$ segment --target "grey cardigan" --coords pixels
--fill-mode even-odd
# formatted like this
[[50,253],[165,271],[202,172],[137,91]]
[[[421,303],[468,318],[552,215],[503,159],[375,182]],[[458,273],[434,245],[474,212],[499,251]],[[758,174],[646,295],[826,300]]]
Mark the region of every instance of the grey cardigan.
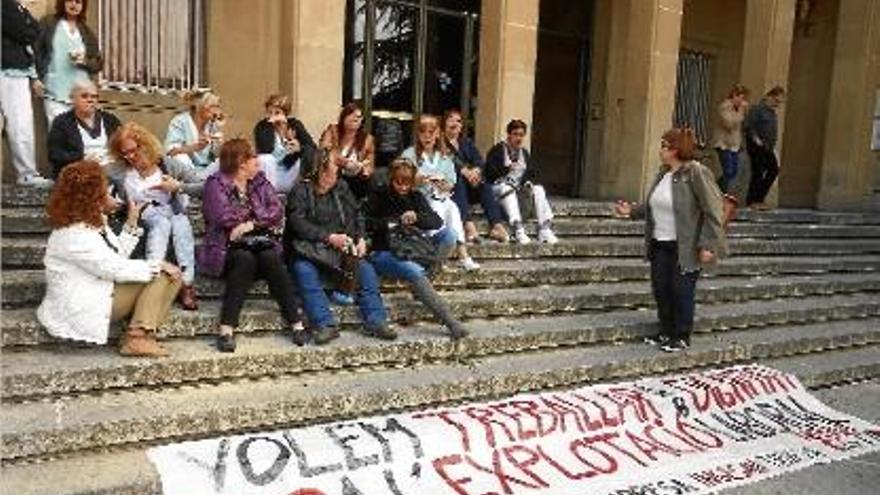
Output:
[[[701,269],[697,253],[700,248],[714,252],[716,259],[727,255],[727,245],[725,233],[722,224],[722,196],[711,171],[697,161],[690,161],[683,164],[673,175],[672,195],[677,237],[679,269],[684,273]],[[644,203],[635,207],[630,217],[634,219],[645,218],[645,232],[646,258],[651,259],[651,243],[654,225],[649,203],[649,199],[665,173],[669,171],[669,165],[663,165],[653,181]]]

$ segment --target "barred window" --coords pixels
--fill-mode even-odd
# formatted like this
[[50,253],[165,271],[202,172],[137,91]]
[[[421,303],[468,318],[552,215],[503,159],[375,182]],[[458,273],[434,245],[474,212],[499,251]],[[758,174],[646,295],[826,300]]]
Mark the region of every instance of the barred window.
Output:
[[673,122],[676,127],[690,127],[694,129],[698,141],[702,144],[706,143],[709,138],[711,117],[711,84],[713,60],[712,56],[706,53],[684,49],[680,51],[677,72],[676,96]]
[[205,49],[205,0],[99,0],[98,22],[99,28],[99,42],[105,58],[104,68],[101,77],[102,86],[116,89],[145,91],[186,90],[205,86],[204,73]]

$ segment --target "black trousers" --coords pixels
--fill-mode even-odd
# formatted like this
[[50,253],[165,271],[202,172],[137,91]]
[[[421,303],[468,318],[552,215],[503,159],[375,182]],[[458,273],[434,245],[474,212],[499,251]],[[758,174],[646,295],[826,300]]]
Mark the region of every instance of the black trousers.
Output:
[[749,205],[756,203],[763,203],[770,189],[777,177],[779,170],[778,162],[775,154],[772,148],[761,147],[753,143],[749,142],[747,148],[751,164],[751,175],[746,204]]
[[221,325],[238,327],[241,311],[248,292],[256,279],[261,278],[265,279],[268,285],[270,294],[278,305],[283,319],[286,323],[290,324],[300,320],[298,304],[294,294],[293,287],[281,255],[274,250],[270,249],[254,252],[244,249],[230,249],[227,254],[225,276],[225,291],[223,297],[220,320]]
[[682,273],[678,265],[678,250],[676,241],[663,242],[659,241],[652,241],[649,256],[651,263],[651,280],[653,294],[656,302],[658,316],[660,323],[660,334],[673,339],[681,339],[689,343],[693,327],[696,284],[700,274],[699,270]]

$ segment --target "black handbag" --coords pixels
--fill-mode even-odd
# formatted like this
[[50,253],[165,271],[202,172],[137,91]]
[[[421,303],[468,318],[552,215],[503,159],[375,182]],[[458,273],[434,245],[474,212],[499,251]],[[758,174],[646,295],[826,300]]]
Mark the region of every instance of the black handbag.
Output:
[[397,224],[389,224],[387,239],[390,251],[399,259],[409,261],[413,261],[427,268],[431,268],[443,261],[439,258],[438,247],[426,232],[416,227]]
[[265,228],[257,228],[250,232],[241,236],[238,240],[230,242],[230,247],[237,249],[242,249],[254,252],[258,252],[266,250],[273,249],[280,238],[277,233]]

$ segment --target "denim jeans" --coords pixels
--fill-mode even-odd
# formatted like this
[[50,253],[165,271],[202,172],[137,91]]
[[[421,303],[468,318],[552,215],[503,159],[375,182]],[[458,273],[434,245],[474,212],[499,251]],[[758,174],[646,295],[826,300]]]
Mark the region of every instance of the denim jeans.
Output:
[[[338,325],[337,321],[330,307],[330,303],[324,288],[324,284],[326,277],[314,263],[306,259],[298,258],[292,262],[290,268],[291,274],[297,282],[303,301],[303,306],[311,328],[316,329]],[[371,328],[384,325],[387,319],[387,315],[379,289],[379,279],[372,264],[366,260],[361,260],[358,266],[358,289],[356,295],[356,302],[359,308],[363,322],[366,326]]]
[[696,284],[700,274],[699,270],[682,273],[678,264],[678,250],[676,241],[664,242],[652,241],[649,255],[651,263],[651,281],[661,327],[660,334],[675,339],[681,339],[689,343],[693,327],[695,308],[695,300]]
[[738,151],[716,148],[719,158],[722,171],[722,175],[719,179],[719,187],[723,193],[727,193],[729,188],[736,178],[738,173],[738,159],[739,155]]
[[[370,259],[371,262],[380,276],[387,278],[412,282],[417,279],[428,276],[426,268],[416,262],[407,260],[401,260],[389,251],[378,251],[373,253]],[[455,245],[456,241],[456,236],[449,228],[443,228],[435,233],[432,237],[432,241],[437,245],[440,255],[445,257]]]
[[481,205],[490,227],[502,221],[501,207],[493,192],[491,184],[481,182],[476,186],[472,186],[463,175],[459,172],[452,197],[459,209],[462,222],[471,221],[470,206],[478,201]]

